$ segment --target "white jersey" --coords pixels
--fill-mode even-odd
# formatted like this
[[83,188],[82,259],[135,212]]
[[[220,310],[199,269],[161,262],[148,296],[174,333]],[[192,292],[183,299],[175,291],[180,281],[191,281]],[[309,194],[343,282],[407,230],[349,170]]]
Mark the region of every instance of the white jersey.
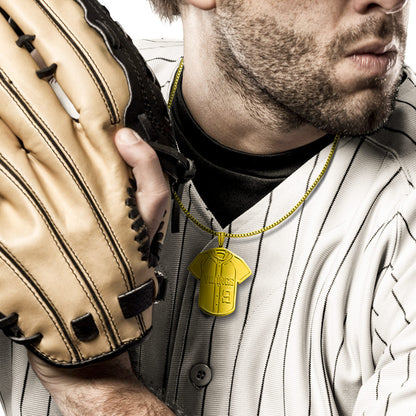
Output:
[[[372,136],[342,139],[324,178],[305,203],[293,216],[274,229],[255,237],[225,240],[224,246],[244,259],[254,273],[238,286],[235,312],[225,317],[213,317],[202,313],[198,306],[199,282],[186,269],[198,253],[217,246],[217,239],[198,228],[183,215],[180,219],[180,232],[166,236],[160,268],[169,278],[166,299],[155,306],[153,329],[142,345],[134,349],[132,356],[137,373],[149,387],[180,414],[188,416],[304,416],[371,415],[403,416],[416,414],[416,189],[416,78],[407,68],[394,112],[387,126]],[[0,390],[8,415],[31,416],[60,414],[27,365],[24,349],[1,335],[0,342],[1,365]],[[236,233],[256,230],[275,221],[292,209],[321,171],[329,152],[328,146],[303,165],[269,194],[231,223],[224,231]],[[167,97],[179,60],[182,46],[176,42],[140,42],[142,52],[156,73]],[[182,198],[185,205],[200,222],[219,231],[221,227],[202,201],[191,181],[185,187]]]

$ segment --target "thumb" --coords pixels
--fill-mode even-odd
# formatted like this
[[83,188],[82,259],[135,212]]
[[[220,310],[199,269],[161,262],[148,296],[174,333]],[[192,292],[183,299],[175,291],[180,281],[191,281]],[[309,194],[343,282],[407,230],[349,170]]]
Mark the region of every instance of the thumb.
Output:
[[170,199],[170,193],[168,184],[165,176],[162,170],[156,153],[149,144],[142,140],[138,134],[132,130],[127,128],[122,128],[116,133],[115,142],[117,148],[121,156],[128,165],[132,167],[133,174],[137,184],[137,189],[136,194],[137,204],[140,214],[148,229],[149,236],[151,241],[158,229],[164,215],[168,207]]

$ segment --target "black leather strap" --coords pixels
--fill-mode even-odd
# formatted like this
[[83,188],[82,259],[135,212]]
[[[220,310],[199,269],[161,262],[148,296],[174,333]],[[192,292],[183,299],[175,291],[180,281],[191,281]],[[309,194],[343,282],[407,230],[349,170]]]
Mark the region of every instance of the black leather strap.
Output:
[[155,303],[165,300],[166,293],[167,287],[167,279],[161,272],[157,271],[156,270],[155,275],[158,281],[159,288],[158,293],[155,300]]
[[24,34],[20,36],[16,42],[16,44],[20,47],[24,47],[30,52],[32,52],[34,49],[34,45],[33,47],[32,43],[35,39],[35,35],[32,35]]
[[21,344],[26,346],[31,345],[35,345],[40,342],[43,336],[39,333],[29,336],[25,337],[20,329],[17,324],[18,320],[18,313],[12,313],[6,316],[0,312],[0,329],[2,329],[7,337],[18,344]]
[[9,339],[15,342],[15,343],[27,346],[30,345],[35,345],[39,343],[43,337],[41,333],[37,333],[35,334],[27,337],[19,336],[9,336]]
[[18,320],[18,315],[15,313],[13,313],[5,317],[3,314],[0,314],[1,318],[0,319],[0,329],[3,329],[16,325]]
[[48,78],[49,78],[55,74],[57,68],[57,64],[54,63],[49,66],[36,71],[37,76],[41,79]]
[[130,102],[125,113],[125,125],[137,131],[150,145],[154,147],[160,158],[161,164],[166,173],[170,176],[172,187],[189,179],[193,174],[192,166],[182,155],[177,148],[173,133],[167,108],[162,95],[159,83],[128,35],[124,31],[119,24],[112,20],[107,9],[95,0],[76,0],[84,9],[87,22],[105,39],[108,49],[123,67],[128,78],[132,95]]
[[99,332],[93,317],[91,313],[87,313],[79,317],[75,318],[71,321],[71,325],[73,329],[75,334],[80,341],[86,342],[91,341],[98,337]]
[[153,304],[155,297],[155,286],[154,281],[151,279],[145,283],[137,288],[124,294],[118,296],[119,303],[123,314],[126,319],[136,316],[143,312]]

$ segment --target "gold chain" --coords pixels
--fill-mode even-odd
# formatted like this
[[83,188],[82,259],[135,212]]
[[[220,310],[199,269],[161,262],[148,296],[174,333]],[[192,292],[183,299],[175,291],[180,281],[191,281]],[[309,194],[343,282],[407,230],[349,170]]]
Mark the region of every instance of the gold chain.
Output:
[[[186,208],[175,191],[173,193],[175,199],[181,209],[184,213],[193,223],[206,232],[214,236],[220,237],[223,239],[224,237],[231,238],[242,238],[254,236],[265,232],[274,228],[283,222],[295,213],[299,207],[301,207],[306,200],[319,183],[326,172],[335,152],[340,136],[336,135],[325,163],[321,171],[315,180],[302,197],[292,209],[275,222],[269,225],[255,231],[243,233],[228,233],[220,231],[215,231],[199,222]],[[184,65],[182,59],[178,68],[170,94],[168,104],[168,108],[170,109],[175,95],[182,70]]]
[[179,65],[179,66],[177,70],[170,94],[168,102],[168,109],[170,109],[172,105],[173,101],[178,85],[181,74],[183,70],[184,64],[184,62],[182,58]]

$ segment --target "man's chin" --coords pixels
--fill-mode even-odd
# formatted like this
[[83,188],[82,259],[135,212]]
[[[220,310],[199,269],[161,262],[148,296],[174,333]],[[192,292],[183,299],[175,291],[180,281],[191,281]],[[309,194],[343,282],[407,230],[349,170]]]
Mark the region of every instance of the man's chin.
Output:
[[[385,102],[378,106],[373,105],[365,107],[365,106],[356,107],[350,111],[347,110],[339,112],[323,122],[319,123],[313,123],[315,127],[332,134],[339,134],[343,136],[359,136],[373,134],[383,128],[390,118],[393,112],[393,102],[389,101],[388,103]],[[361,111],[356,110],[361,109]]]
[[350,129],[346,129],[343,135],[346,135],[354,137],[355,136],[372,135],[383,129],[386,124],[390,118],[392,113],[391,112],[381,120],[378,115],[372,115],[360,125],[358,127]]
[[359,93],[353,94],[349,96],[339,97],[336,103],[325,111],[322,112],[326,120],[321,124],[315,127],[323,128],[330,133],[352,136],[358,136],[372,134],[383,128],[390,118],[394,110],[397,87],[393,88],[388,91],[383,90],[379,85],[372,83],[371,88],[368,84],[366,89],[362,89]]

